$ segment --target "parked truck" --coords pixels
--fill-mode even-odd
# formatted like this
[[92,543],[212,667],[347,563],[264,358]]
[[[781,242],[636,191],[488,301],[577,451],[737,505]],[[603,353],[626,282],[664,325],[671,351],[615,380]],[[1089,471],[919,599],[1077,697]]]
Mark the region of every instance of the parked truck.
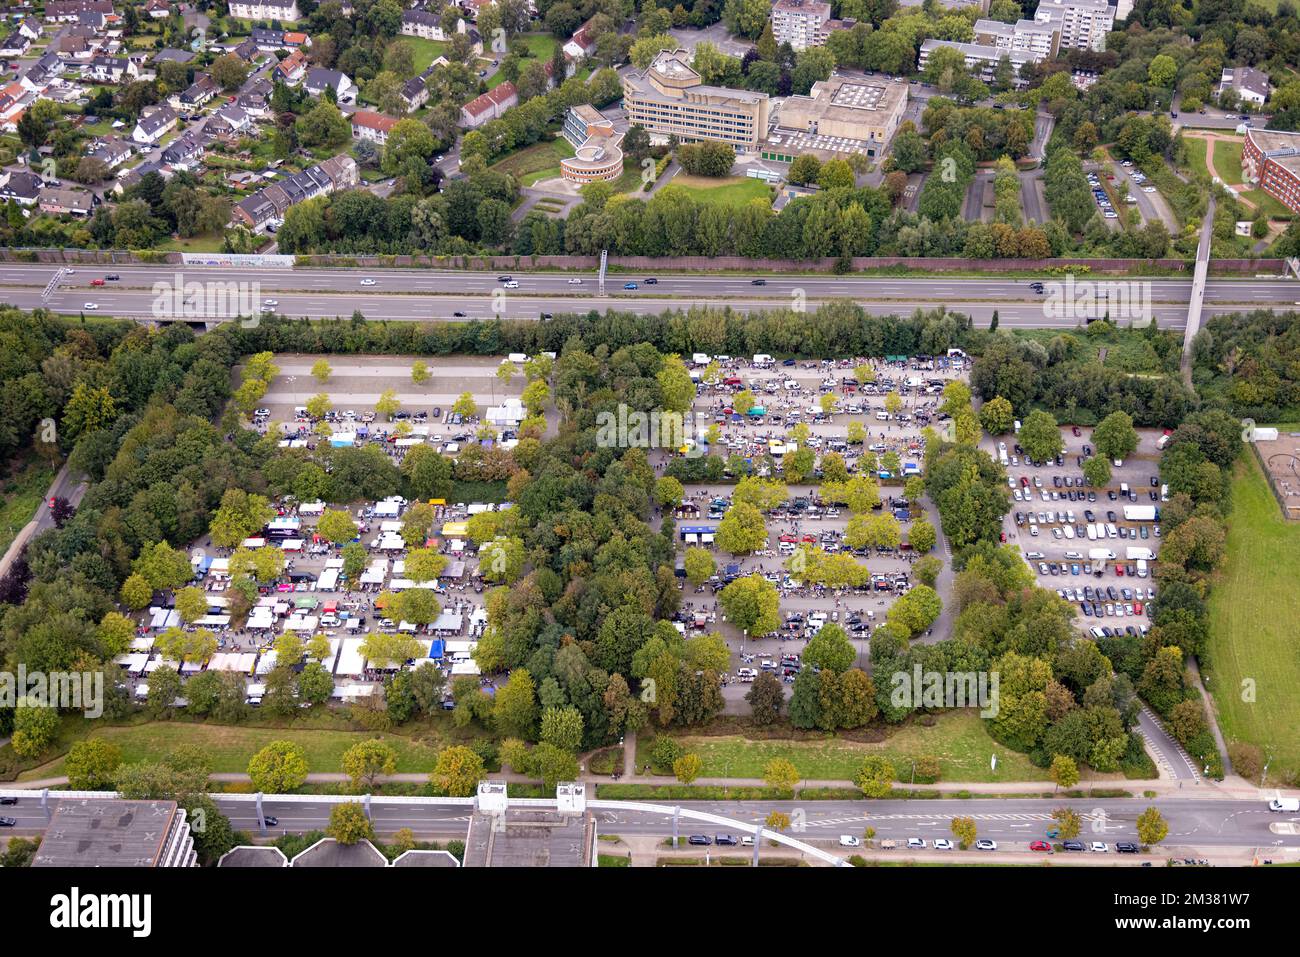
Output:
[[1130,561],[1138,560],[1149,561],[1155,560],[1156,556],[1155,552],[1149,548],[1137,546],[1128,546],[1126,549],[1126,558]]
[[1300,799],[1294,798],[1276,798],[1269,801],[1269,810],[1275,812],[1288,812],[1293,813],[1300,812]]
[[1123,513],[1126,521],[1159,521],[1160,515],[1160,511],[1158,507],[1145,505],[1127,505],[1123,507]]
[[1114,560],[1116,556],[1115,552],[1109,549],[1103,548],[1091,548],[1088,553],[1089,558],[1094,561],[1101,561]]

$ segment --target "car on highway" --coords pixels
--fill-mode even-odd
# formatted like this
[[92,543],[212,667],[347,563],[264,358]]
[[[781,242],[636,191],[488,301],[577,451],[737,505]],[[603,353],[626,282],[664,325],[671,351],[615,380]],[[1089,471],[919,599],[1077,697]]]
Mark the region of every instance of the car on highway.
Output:
[[1066,851],[1084,851],[1085,847],[1082,842],[1075,840],[1065,840],[1062,845]]
[[649,277],[643,280],[643,282],[648,285],[654,285],[658,284],[658,279],[654,277]]
[[507,289],[515,289],[519,288],[519,284],[517,280],[510,280],[503,283],[503,287]]
[[101,279],[93,279],[90,284],[93,286],[102,286],[106,283],[104,279],[100,278]]
[[1108,852],[1108,846],[1103,842],[1093,841],[1090,845],[1090,850],[1094,852],[1103,853]]
[[1039,281],[1030,282],[1030,288],[1035,292],[1041,294],[1045,293],[1045,287],[1043,283]]
[[507,282],[512,281],[512,276],[508,275],[499,275],[496,280],[503,283]]
[[623,285],[623,290],[632,290],[634,291],[639,289],[638,283],[634,282],[628,282]]
[[17,804],[19,799],[16,797],[8,796],[10,797],[0,797],[0,806],[13,806]]
[[577,277],[568,279],[568,285],[581,285],[583,281],[581,278],[575,278]]
[[764,286],[768,283],[766,279],[759,278],[751,280],[751,285],[756,286]]
[[990,851],[997,851],[997,843],[990,839],[982,838],[977,840],[975,846],[977,850]]
[[274,307],[278,306],[278,300],[274,299],[265,299],[263,305],[266,307]]
[[369,278],[364,278],[360,280],[360,285],[365,286],[373,286],[377,285],[376,280]]
[[108,281],[116,281],[120,280],[120,276],[117,274],[106,274],[104,279]]
[[88,302],[83,305],[83,309],[88,310],[98,310],[99,308],[98,303],[92,302]]
[[462,311],[454,311],[452,314],[454,318],[467,318],[466,314]]
[[1035,840],[1029,845],[1030,851],[1045,852],[1051,852],[1051,846],[1047,842],[1040,840]]
[[275,827],[279,825],[278,817],[270,815],[264,815],[264,821],[267,827]]
[[845,847],[860,847],[861,843],[860,838],[850,835],[841,835],[839,838],[839,845]]
[[540,314],[540,320],[551,320],[554,318],[554,314],[548,312],[544,312]]
[[0,817],[0,827],[15,827],[17,823],[16,819],[11,817]]

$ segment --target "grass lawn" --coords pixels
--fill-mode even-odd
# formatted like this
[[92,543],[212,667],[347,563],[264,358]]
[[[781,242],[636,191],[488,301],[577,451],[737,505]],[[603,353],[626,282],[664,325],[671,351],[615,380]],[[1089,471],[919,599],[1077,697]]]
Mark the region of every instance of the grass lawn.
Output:
[[[1246,453],[1235,467],[1232,491],[1233,511],[1228,527],[1226,556],[1210,599],[1210,657],[1212,665],[1210,688],[1215,698],[1221,730],[1228,741],[1245,741],[1262,747],[1272,758],[1271,772],[1300,769],[1300,669],[1300,646],[1294,624],[1300,617],[1300,524],[1285,522],[1254,454]],[[1241,690],[1246,679],[1255,683],[1255,701],[1243,702]]]
[[743,205],[755,199],[762,199],[770,203],[772,197],[771,188],[763,181],[746,177],[708,178],[679,174],[670,181],[669,186],[687,190],[696,201],[733,206]]
[[[256,727],[244,725],[233,726],[172,721],[136,724],[125,726],[100,726],[98,722],[89,735],[111,742],[120,748],[124,762],[157,761],[182,744],[199,746],[209,758],[213,773],[244,773],[251,757],[273,740],[288,740],[303,747],[311,772],[340,772],[343,752],[356,743],[380,736],[397,752],[397,772],[402,773],[431,772],[437,760],[437,742],[425,744],[403,735],[329,729]],[[20,781],[63,775],[64,757],[19,774]]]
[[19,531],[30,522],[42,502],[44,494],[53,479],[55,471],[44,463],[32,459],[24,463],[15,461],[0,482],[0,555],[4,552],[13,541]]
[[437,57],[445,53],[447,43],[418,37],[401,36],[400,39],[411,47],[414,53],[413,64],[417,74],[425,71]]
[[1200,137],[1184,136],[1183,140],[1186,147],[1187,157],[1187,170],[1192,171],[1198,171],[1207,169],[1206,161],[1208,141]]
[[560,177],[560,160],[573,156],[573,149],[564,137],[557,137],[554,141],[537,143],[510,154],[493,164],[492,169],[501,172],[509,173],[524,185],[529,185],[543,179]]
[[1278,200],[1261,189],[1254,188],[1246,190],[1239,190],[1239,196],[1251,202],[1270,219],[1281,219],[1288,220],[1292,219],[1294,214]]
[[1064,332],[1073,337],[1076,343],[1071,359],[1083,362],[1096,361],[1102,348],[1106,349],[1105,366],[1136,374],[1155,374],[1177,372],[1179,353],[1176,349],[1169,349],[1164,360],[1147,335],[1145,327],[1130,329],[1121,326],[1105,333],[1089,332],[1067,328],[1069,320],[1062,320],[1062,328],[1030,329],[1015,329],[1013,335],[1035,341],[1047,347],[1052,340]]
[[[939,758],[943,782],[1010,782],[1047,780],[1047,772],[1032,765],[1025,755],[1010,750],[992,741],[977,713],[963,711],[943,715],[931,728],[915,722],[903,726],[882,743],[870,744],[834,738],[817,741],[750,740],[737,736],[684,736],[679,740],[686,749],[699,754],[703,762],[701,777],[732,777],[761,778],[765,764],[776,757],[790,760],[806,780],[852,780],[868,755],[882,755],[890,759],[902,784],[910,783],[912,759],[929,754]],[[645,756],[638,754],[639,764],[648,762],[648,747],[653,741],[653,735],[638,736],[638,751],[646,748]],[[998,755],[997,772],[990,769],[990,755]]]
[[1238,185],[1244,182],[1241,162],[1243,143],[1229,142],[1220,140],[1215,142],[1213,158],[1215,169],[1222,180],[1231,185]]
[[187,238],[173,239],[169,237],[167,240],[157,243],[153,248],[158,250],[198,252],[221,252],[224,244],[224,238],[221,232]]

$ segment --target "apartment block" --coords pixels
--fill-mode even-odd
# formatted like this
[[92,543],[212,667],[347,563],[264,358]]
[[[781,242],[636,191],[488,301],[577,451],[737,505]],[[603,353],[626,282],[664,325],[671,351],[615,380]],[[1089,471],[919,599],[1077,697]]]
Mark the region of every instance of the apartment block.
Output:
[[936,48],[947,47],[959,50],[964,56],[967,68],[986,83],[992,81],[996,67],[1005,56],[1010,62],[1012,69],[1014,86],[1021,86],[1020,71],[1024,65],[1038,62],[1034,55],[1024,51],[1000,49],[992,44],[969,43],[932,39],[926,39],[922,44],[918,61],[918,70],[924,70],[930,55]]
[[1106,0],[1041,0],[1035,15],[1036,22],[1053,24],[1060,34],[1059,49],[1064,50],[1074,49],[1100,51],[1105,51],[1106,35],[1114,28],[1115,8]]

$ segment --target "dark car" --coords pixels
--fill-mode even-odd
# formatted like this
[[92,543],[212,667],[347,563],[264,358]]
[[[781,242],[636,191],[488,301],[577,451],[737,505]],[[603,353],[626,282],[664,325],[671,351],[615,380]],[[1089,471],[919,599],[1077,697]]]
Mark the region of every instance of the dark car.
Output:
[[783,360],[782,365],[788,367],[796,365],[796,360],[792,358],[787,358],[789,359]]
[[1045,287],[1043,283],[1039,281],[1030,282],[1030,288],[1037,293],[1045,293]]
[[106,274],[104,277],[105,280],[110,281],[116,281],[120,280],[120,276],[117,274]]
[[658,279],[654,277],[649,277],[643,280],[643,282],[648,285],[654,285],[658,283]]
[[498,282],[507,282],[512,281],[512,277],[507,274],[505,275],[500,275],[496,278]]
[[264,821],[267,827],[275,827],[279,825],[278,817],[270,815],[264,815]]
[[757,279],[751,280],[751,285],[758,286],[764,286],[768,283],[766,279],[759,278]]
[[18,804],[18,798],[14,797],[0,797],[0,806],[12,806]]
[[1115,846],[1117,853],[1139,853],[1139,848],[1137,844],[1130,842],[1117,842]]
[[14,827],[17,823],[16,819],[9,817],[0,817],[0,827]]
[[467,318],[466,313],[459,311],[454,311],[452,315],[455,318]]
[[720,846],[734,846],[738,845],[738,840],[735,836],[728,834],[720,834],[715,836],[715,843]]
[[706,835],[692,835],[688,837],[688,844],[700,846],[708,846],[713,843],[711,838]]
[[1068,851],[1084,851],[1085,847],[1083,843],[1075,840],[1065,840],[1063,844],[1064,849]]

